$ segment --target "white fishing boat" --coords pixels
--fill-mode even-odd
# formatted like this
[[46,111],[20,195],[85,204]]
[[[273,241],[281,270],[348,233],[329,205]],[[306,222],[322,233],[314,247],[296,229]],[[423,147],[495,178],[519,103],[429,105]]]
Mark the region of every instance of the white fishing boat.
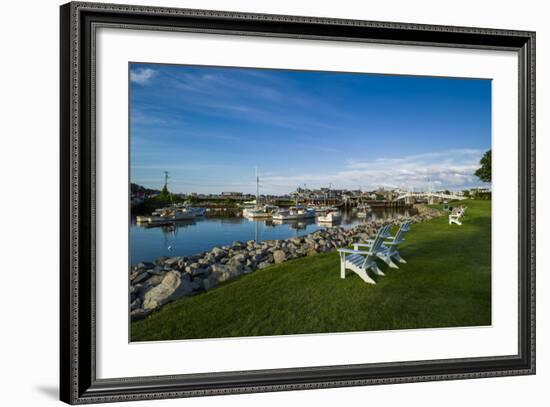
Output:
[[316,213],[315,209],[298,204],[298,192],[295,195],[295,205],[288,208],[284,210],[280,210],[273,214],[272,219],[280,221],[291,220],[310,219],[316,217]]
[[293,220],[304,219],[315,218],[316,214],[315,210],[301,206],[297,205],[289,208],[286,210],[280,210],[271,217],[275,220]]
[[342,218],[342,213],[337,210],[333,210],[323,215],[319,215],[316,220],[320,223],[335,223],[340,222]]
[[262,206],[260,202],[259,187],[259,177],[256,173],[256,198],[253,203],[253,206],[245,207],[243,210],[243,217],[250,219],[269,219],[272,217],[273,213],[279,210],[278,206],[266,204]]
[[196,217],[205,216],[206,212],[206,208],[194,207],[187,203],[179,203],[174,205],[176,208],[189,211],[190,213],[194,213]]
[[194,212],[186,209],[172,208],[165,208],[161,210],[157,210],[150,216],[136,216],[136,223],[147,224],[164,224],[170,222],[180,221],[187,220],[194,220],[197,216]]
[[245,208],[243,211],[243,216],[247,218],[254,219],[268,219],[272,217],[273,213],[279,210],[279,207],[274,205],[265,205],[258,208]]

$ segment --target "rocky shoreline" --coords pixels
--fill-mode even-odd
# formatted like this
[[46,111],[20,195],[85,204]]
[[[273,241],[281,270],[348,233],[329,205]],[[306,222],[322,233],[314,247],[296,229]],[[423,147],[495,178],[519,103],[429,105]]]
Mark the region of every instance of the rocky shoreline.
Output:
[[415,205],[416,214],[408,217],[401,215],[391,220],[379,220],[359,225],[347,230],[337,226],[319,230],[305,236],[289,238],[282,240],[235,242],[228,246],[215,247],[210,251],[191,256],[159,257],[153,262],[144,262],[130,266],[130,315],[132,321],[141,320],[167,303],[181,298],[198,294],[209,290],[224,282],[269,266],[302,257],[315,255],[347,246],[354,242],[361,241],[372,238],[380,227],[389,223],[395,225],[408,219],[415,223],[425,221],[441,215],[440,211],[421,205]]

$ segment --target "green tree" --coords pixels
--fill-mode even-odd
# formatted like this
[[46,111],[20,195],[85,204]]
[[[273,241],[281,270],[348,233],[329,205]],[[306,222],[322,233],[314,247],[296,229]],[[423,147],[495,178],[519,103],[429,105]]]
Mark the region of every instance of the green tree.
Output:
[[462,192],[464,197],[469,197],[470,195],[470,191],[468,190],[463,190]]
[[484,154],[479,163],[480,163],[481,167],[476,170],[474,174],[475,175],[482,181],[485,182],[491,182],[491,149]]
[[163,201],[167,201],[170,200],[170,191],[169,193],[166,183],[163,187],[159,196],[159,199]]

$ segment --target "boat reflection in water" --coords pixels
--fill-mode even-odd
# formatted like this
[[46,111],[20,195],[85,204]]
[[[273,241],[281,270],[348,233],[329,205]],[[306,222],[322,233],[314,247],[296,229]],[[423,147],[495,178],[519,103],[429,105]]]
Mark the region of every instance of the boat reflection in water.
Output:
[[309,225],[315,225],[315,217],[296,220],[298,219],[283,220],[277,219],[273,219],[270,221],[266,221],[266,225],[270,223],[274,226],[286,225],[290,228],[296,230],[306,230]]

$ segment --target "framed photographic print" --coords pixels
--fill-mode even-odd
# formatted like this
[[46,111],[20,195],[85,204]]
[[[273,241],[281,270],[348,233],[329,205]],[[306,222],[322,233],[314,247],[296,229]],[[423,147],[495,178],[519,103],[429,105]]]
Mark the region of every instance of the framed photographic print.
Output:
[[61,400],[71,404],[531,374],[535,371],[535,33],[504,30],[87,3],[74,3],[61,6]]

